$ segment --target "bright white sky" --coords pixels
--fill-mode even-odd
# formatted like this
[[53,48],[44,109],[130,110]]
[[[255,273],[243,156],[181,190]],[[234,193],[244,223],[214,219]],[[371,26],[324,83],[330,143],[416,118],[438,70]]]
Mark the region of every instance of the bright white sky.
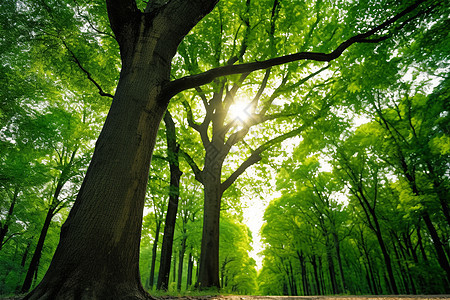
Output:
[[263,218],[264,212],[267,206],[271,200],[277,198],[281,196],[280,192],[275,192],[271,194],[266,196],[264,200],[258,198],[254,199],[245,198],[244,203],[246,204],[246,208],[244,208],[244,222],[249,228],[252,233],[253,241],[252,248],[254,249],[248,254],[256,261],[258,270],[262,269],[262,261],[263,257],[257,254],[263,250],[263,245],[261,239],[260,230],[262,226],[263,222]]

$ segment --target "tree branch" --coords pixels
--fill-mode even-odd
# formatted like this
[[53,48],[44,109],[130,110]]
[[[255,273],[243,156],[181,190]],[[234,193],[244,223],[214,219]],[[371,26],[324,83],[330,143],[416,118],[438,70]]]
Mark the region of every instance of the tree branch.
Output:
[[287,139],[296,136],[306,129],[309,125],[309,122],[291,131],[276,137],[266,142],[253,151],[251,155],[222,183],[222,191],[224,191],[231,186],[234,182],[247,168],[261,160],[260,154],[271,147],[282,142]]
[[111,97],[109,98],[114,98],[114,96],[112,94],[104,92],[104,91],[101,87],[92,77],[89,71],[88,71],[83,67],[81,63],[76,56],[72,50],[68,47],[67,43],[63,40],[62,41],[62,42],[66,49],[71,55],[74,61],[78,66],[87,76],[88,80],[92,82],[97,88],[99,90],[99,94],[102,96]]
[[379,42],[388,37],[388,36],[379,37],[372,40],[368,38],[387,28],[404,16],[413,11],[422,3],[427,0],[419,0],[401,12],[365,33],[358,34],[341,43],[335,50],[330,53],[306,52],[299,52],[297,53],[256,62],[218,67],[196,75],[187,76],[170,82],[165,86],[165,93],[169,98],[182,91],[212,82],[216,78],[229,75],[246,73],[268,68],[279,65],[302,60],[324,61],[329,62],[339,57],[347,48],[356,43],[364,43]]
[[179,153],[185,160],[189,165],[194,173],[195,177],[196,180],[203,184],[203,173],[199,168],[195,162],[189,154],[184,151],[185,150],[180,149],[179,152]]
[[187,100],[183,98],[181,101],[184,108],[185,108],[187,115],[187,117],[188,125],[195,130],[199,132],[200,132],[200,124],[197,124],[194,119],[191,106],[190,105]]

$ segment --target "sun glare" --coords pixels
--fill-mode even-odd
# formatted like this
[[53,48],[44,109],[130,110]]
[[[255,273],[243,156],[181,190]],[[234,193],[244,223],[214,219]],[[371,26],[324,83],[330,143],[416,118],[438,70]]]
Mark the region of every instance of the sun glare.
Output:
[[230,117],[234,120],[237,120],[241,122],[244,122],[250,117],[251,113],[250,108],[248,103],[240,102],[236,102],[230,106],[229,113]]

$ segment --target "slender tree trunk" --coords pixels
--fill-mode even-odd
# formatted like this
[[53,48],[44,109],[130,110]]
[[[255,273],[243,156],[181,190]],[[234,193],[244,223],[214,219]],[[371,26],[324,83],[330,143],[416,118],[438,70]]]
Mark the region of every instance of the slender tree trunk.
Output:
[[374,270],[373,265],[370,258],[369,252],[364,241],[364,236],[362,231],[360,232],[361,238],[361,243],[362,241],[361,247],[364,254],[364,256],[367,262],[367,266],[371,283],[371,285],[373,288],[372,293],[376,295],[379,294],[379,290],[375,279],[375,274]]
[[388,272],[389,283],[392,290],[392,293],[397,294],[398,294],[398,289],[395,280],[394,274],[393,272],[391,259],[389,254],[385,243],[381,233],[381,228],[379,224],[378,220],[375,214],[375,212],[372,213],[373,219],[373,221],[375,225],[375,234],[377,238],[384,260],[386,266],[387,274]]
[[291,260],[290,259],[288,260],[289,264],[289,271],[290,283],[291,295],[293,296],[297,296],[298,294],[297,290],[297,286],[294,274]]
[[50,207],[47,213],[46,218],[42,227],[38,242],[31,260],[24,282],[22,286],[21,292],[24,293],[28,292],[32,284],[33,276],[37,270],[42,251],[47,233],[51,223],[51,220],[54,215],[54,209]]
[[[408,283],[407,280],[407,274],[401,262],[402,262],[402,258],[401,258],[398,250],[395,244],[395,241],[393,241],[393,248],[397,263],[398,267],[399,272],[400,270],[401,278],[401,283],[402,281],[404,288],[404,292],[405,290],[406,294],[411,294],[410,288]],[[396,239],[395,237],[392,238]]]
[[422,256],[423,261],[426,262],[428,261],[428,258],[424,248],[422,240],[421,230],[420,223],[417,227],[417,233],[418,243]]
[[[422,214],[422,217],[426,225],[431,237],[433,241],[433,244],[437,254],[438,258],[438,262],[439,264],[446,273],[447,277],[447,281],[449,285],[450,283],[450,265],[447,259],[442,243],[438,234],[435,227],[434,226],[429,215],[425,210]],[[450,288],[446,289],[450,291]]]
[[186,232],[183,232],[183,234],[180,251],[179,253],[179,257],[178,276],[177,288],[180,292],[181,288],[182,278],[183,273],[183,269],[184,257],[186,250],[186,241],[187,237]]
[[176,217],[178,209],[179,195],[179,184],[182,173],[179,167],[179,146],[176,141],[176,137],[175,124],[168,110],[163,118],[166,125],[167,155],[169,161],[170,173],[169,200],[165,223],[164,232],[159,272],[157,286],[157,290],[167,290],[169,282],[170,269],[172,254],[173,242],[175,229]]
[[320,280],[321,292],[322,295],[326,294],[326,287],[324,278],[324,274],[322,258],[320,257],[318,257],[318,261],[319,275]]
[[345,292],[347,288],[346,285],[345,279],[344,272],[340,250],[340,245],[338,236],[336,232],[333,232],[332,236],[337,259],[339,271],[341,286],[341,292]]
[[299,260],[301,272],[302,282],[303,291],[303,295],[310,295],[311,293],[309,288],[309,284],[308,284],[306,268],[305,257],[303,253],[304,252],[299,252],[297,249],[296,253]]
[[318,272],[317,267],[316,257],[317,256],[313,255],[311,257],[311,263],[313,267],[313,271],[315,283],[315,291],[316,295],[321,295],[321,287],[320,285]]
[[9,225],[13,214],[14,209],[17,199],[19,191],[17,188],[14,191],[13,197],[5,219],[2,225],[1,221],[0,223],[1,227],[0,228],[0,250],[2,249],[4,241],[4,239],[7,234],[9,229]]
[[161,226],[161,221],[157,221],[155,235],[155,239],[152,248],[152,257],[151,262],[149,279],[148,283],[149,287],[149,290],[152,290],[154,285],[154,277],[156,262],[157,250],[159,239],[160,232]]
[[27,246],[25,250],[23,256],[22,254],[21,267],[25,267],[26,261],[28,257],[29,252],[31,245],[31,240],[34,238],[31,238],[29,242],[28,240]]
[[173,255],[173,269],[172,282],[176,282],[177,261],[177,256],[175,255]]
[[193,267],[194,263],[193,262],[193,258],[191,252],[189,252],[188,261],[187,281],[186,285],[186,289],[188,289],[192,284]]

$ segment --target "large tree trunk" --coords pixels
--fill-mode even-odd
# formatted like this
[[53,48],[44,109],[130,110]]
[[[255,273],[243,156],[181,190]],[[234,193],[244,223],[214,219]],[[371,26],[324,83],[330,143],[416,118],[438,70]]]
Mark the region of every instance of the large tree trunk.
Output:
[[221,156],[218,152],[219,147],[211,146],[206,149],[204,171],[204,216],[200,259],[199,274],[197,285],[199,289],[209,288],[213,287],[220,288],[219,275],[219,230],[220,210],[222,193],[221,186]]
[[218,0],[171,1],[164,3],[151,1],[144,13],[138,10],[135,0],[107,0],[108,16],[120,48],[122,63],[122,68],[117,88],[110,110],[96,145],[92,160],[74,205],[61,231],[61,238],[50,266],[41,284],[25,299],[149,299],[142,286],[139,273],[139,251],[141,230],[149,167],[159,125],[172,94],[165,86],[170,80],[171,61],[182,39],[202,17],[211,11]]
[[136,40],[137,54],[123,57],[123,67],[115,96],[105,123],[96,145],[93,157],[75,203],[61,231],[61,238],[51,264],[41,284],[26,299],[118,299],[124,298],[145,299],[146,294],[141,284],[139,273],[139,246],[145,196],[150,162],[160,121],[167,107],[167,101],[162,100],[159,93],[162,80],[168,80],[169,66],[155,62],[151,49],[155,44],[148,41]]
[[106,121],[97,143],[93,157],[73,208],[61,230],[61,239],[47,274],[39,286],[26,299],[119,299],[128,297],[132,299],[145,299],[146,294],[141,285],[138,266],[139,258],[139,244],[141,232],[142,218],[150,159],[160,121],[167,105],[158,100],[158,81],[153,74],[164,73],[157,69],[149,72],[139,67],[150,63],[147,58],[141,57],[130,66],[124,66],[114,99]]

